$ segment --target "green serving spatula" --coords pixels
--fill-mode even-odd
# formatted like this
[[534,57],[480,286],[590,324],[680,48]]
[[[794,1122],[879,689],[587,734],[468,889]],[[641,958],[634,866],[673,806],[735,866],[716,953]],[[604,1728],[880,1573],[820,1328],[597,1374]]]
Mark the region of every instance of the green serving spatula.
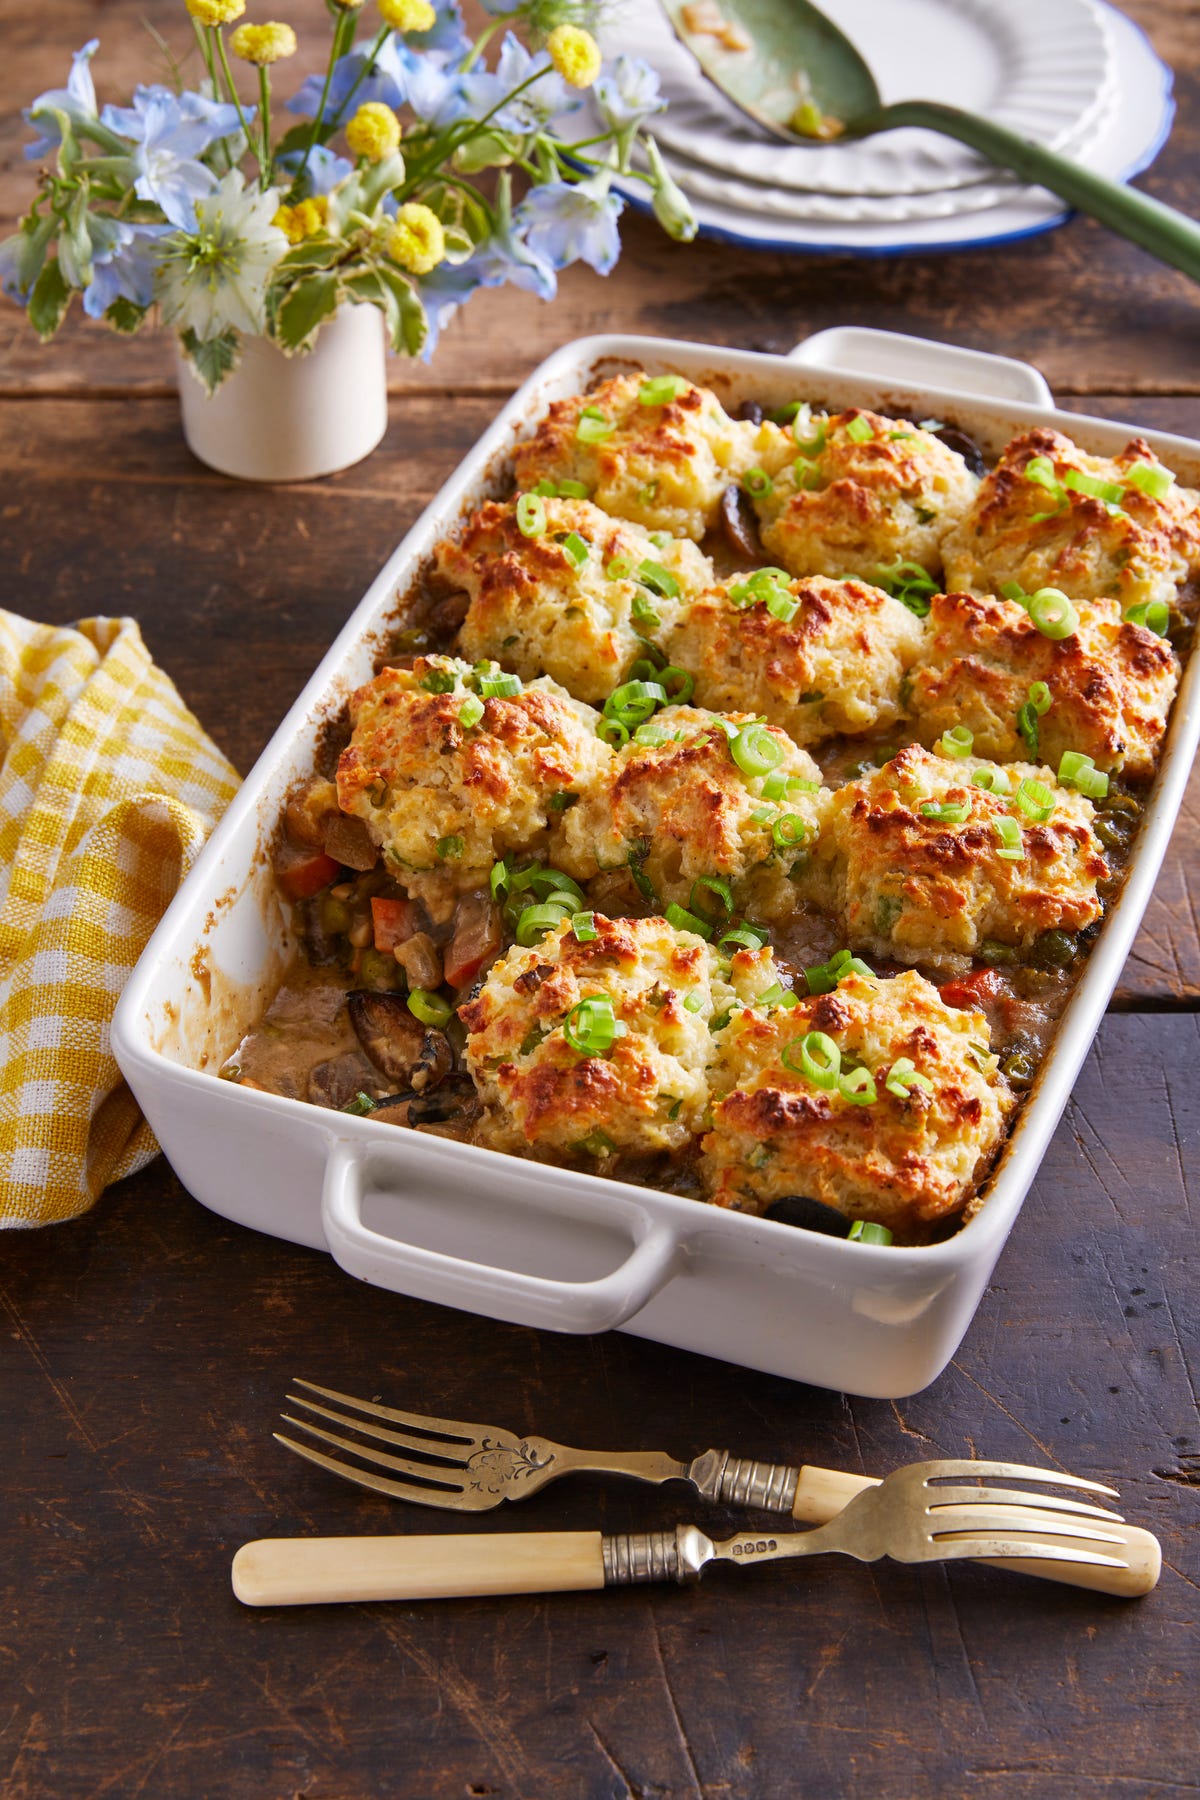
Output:
[[718,23],[713,6],[696,6],[693,0],[660,0],[678,39],[693,54],[707,78],[761,128],[790,145],[827,146],[830,141],[855,139],[902,127],[922,127],[962,141],[997,165],[1047,189],[1192,278],[1200,281],[1200,226],[1190,218],[1140,192],[1106,178],[982,116],[937,102],[910,99],[885,106],[869,66],[847,36],[809,0],[720,0]]

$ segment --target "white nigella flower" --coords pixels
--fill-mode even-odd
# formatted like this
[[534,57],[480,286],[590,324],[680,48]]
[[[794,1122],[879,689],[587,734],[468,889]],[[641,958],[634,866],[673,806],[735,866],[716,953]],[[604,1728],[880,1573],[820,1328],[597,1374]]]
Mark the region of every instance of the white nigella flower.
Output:
[[176,231],[162,241],[156,293],[165,321],[180,331],[192,330],[200,341],[212,340],[230,328],[250,334],[261,334],[265,325],[265,293],[270,274],[289,246],[285,234],[271,223],[280,203],[277,191],[245,190],[241,172],[230,170],[211,194],[195,199],[196,229]]

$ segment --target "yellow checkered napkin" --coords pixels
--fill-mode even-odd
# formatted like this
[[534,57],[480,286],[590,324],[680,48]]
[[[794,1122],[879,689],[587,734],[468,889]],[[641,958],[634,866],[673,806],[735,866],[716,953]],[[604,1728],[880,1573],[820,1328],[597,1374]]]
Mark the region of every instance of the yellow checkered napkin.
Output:
[[153,664],[133,619],[85,619],[75,629],[45,627],[0,610],[0,1226],[30,1226],[68,1219],[89,1208],[106,1185],[146,1164],[158,1149],[110,1053],[109,1026],[117,999],[142,948],[237,785],[237,775],[183,704],[171,681]]

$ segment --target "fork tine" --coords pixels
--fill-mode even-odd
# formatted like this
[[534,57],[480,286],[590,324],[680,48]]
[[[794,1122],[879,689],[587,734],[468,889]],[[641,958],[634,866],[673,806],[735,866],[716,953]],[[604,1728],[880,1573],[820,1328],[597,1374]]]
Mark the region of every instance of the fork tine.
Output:
[[396,1432],[362,1419],[347,1416],[324,1407],[299,1395],[287,1394],[287,1400],[334,1423],[396,1446],[413,1450],[438,1462],[461,1468],[466,1466],[468,1455],[474,1448],[472,1444],[460,1445],[457,1440],[448,1441],[444,1447],[431,1438],[419,1438]]
[[1047,1544],[1001,1536],[995,1537],[970,1538],[930,1545],[927,1555],[918,1560],[938,1563],[953,1560],[979,1560],[996,1561],[1037,1559],[1121,1569],[1129,1567],[1125,1558],[1074,1548],[1064,1544]]
[[329,1399],[379,1418],[445,1439],[458,1439],[479,1449],[481,1433],[496,1434],[490,1426],[404,1412],[384,1406],[377,1402],[363,1400],[300,1378],[293,1378],[295,1384]]
[[458,1497],[430,1488],[421,1488],[354,1468],[317,1450],[277,1432],[272,1434],[274,1439],[302,1458],[362,1487],[400,1499],[429,1506],[444,1507]]
[[348,1451],[368,1462],[416,1477],[444,1495],[462,1493],[464,1482],[458,1478],[459,1469],[414,1463],[356,1443],[308,1422],[281,1413],[283,1420],[340,1449]]
[[1091,1540],[1097,1543],[1123,1544],[1125,1540],[1121,1532],[1104,1530],[1089,1520],[1071,1521],[1056,1513],[994,1511],[986,1507],[975,1508],[966,1506],[949,1509],[943,1518],[930,1522],[930,1537],[937,1542],[950,1541],[964,1534],[976,1535],[986,1532],[1021,1533],[1032,1532],[1044,1537],[1060,1537]]
[[927,1484],[929,1512],[934,1513],[944,1505],[977,1503],[1023,1505],[1045,1510],[1066,1512],[1077,1516],[1092,1517],[1113,1522],[1124,1522],[1121,1516],[1110,1510],[1090,1505],[1084,1502],[1051,1495],[1005,1488],[931,1486]]
[[926,1464],[926,1486],[942,1477],[961,1476],[999,1477],[1029,1480],[1103,1494],[1115,1499],[1119,1497],[1118,1492],[1110,1487],[1065,1473],[1032,1466],[989,1461],[940,1459],[935,1463]]

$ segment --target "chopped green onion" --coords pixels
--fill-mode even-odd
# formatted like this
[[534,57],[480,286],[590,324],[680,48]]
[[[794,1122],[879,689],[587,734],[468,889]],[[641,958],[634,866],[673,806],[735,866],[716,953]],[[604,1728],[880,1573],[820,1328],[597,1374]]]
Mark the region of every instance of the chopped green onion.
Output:
[[925,617],[930,612],[930,599],[939,592],[938,584],[923,566],[911,560],[901,559],[892,564],[875,566],[866,579],[902,603],[917,617]]
[[785,988],[781,982],[777,981],[759,995],[753,1003],[755,1006],[769,1008],[781,1006],[786,1010],[792,1010],[798,1003],[798,997],[791,989]]
[[651,717],[659,705],[666,705],[668,692],[660,682],[638,679],[623,684],[611,693],[605,703],[603,711],[605,720],[617,722],[628,732]]
[[821,471],[815,462],[808,462],[802,456],[793,463],[793,474],[798,489],[808,492],[818,491],[822,488],[823,482]]
[[704,996],[696,992],[691,992],[685,996],[683,1002],[685,1009],[692,1013],[698,1013],[702,1011],[705,1003]]
[[459,710],[458,717],[459,724],[465,729],[470,729],[483,718],[485,709],[482,700],[474,695],[469,695],[464,701]]
[[629,579],[633,573],[633,565],[629,558],[622,555],[617,555],[610,559],[605,569],[606,578],[613,581]]
[[1050,690],[1046,683],[1042,681],[1032,683],[1028,691],[1028,701],[1040,718],[1051,708],[1052,698]]
[[1018,708],[1016,716],[1017,727],[1025,743],[1030,759],[1036,761],[1039,755],[1040,732],[1038,714],[1031,702],[1027,701]]
[[786,813],[777,818],[772,826],[772,838],[775,845],[780,848],[789,848],[804,843],[812,832],[812,828],[796,813]]
[[1100,499],[1109,505],[1119,507],[1125,496],[1125,490],[1121,485],[1075,470],[1070,470],[1064,475],[1062,484],[1065,488]]
[[1130,482],[1149,497],[1158,500],[1164,499],[1174,484],[1176,478],[1174,474],[1159,464],[1145,461],[1139,461],[1131,466],[1128,472]]
[[612,1001],[607,995],[594,994],[581,999],[568,1014],[563,1025],[563,1035],[569,1046],[580,1054],[588,1056],[605,1054],[619,1036],[625,1035],[627,1027],[616,1019]]
[[893,1233],[886,1227],[878,1223],[861,1220],[857,1220],[852,1223],[846,1240],[883,1245],[893,1244]]
[[659,747],[668,742],[673,741],[670,735],[663,726],[651,722],[647,722],[637,727],[633,734],[633,741],[643,747]]
[[628,675],[629,681],[638,680],[657,681],[659,674],[660,668],[665,666],[665,660],[661,663],[656,663],[647,658],[638,659],[632,666]]
[[360,1090],[350,1102],[343,1106],[340,1110],[354,1116],[364,1116],[375,1109],[376,1103],[370,1096]]
[[815,1031],[793,1040],[783,1047],[781,1059],[785,1067],[795,1073],[799,1073],[819,1088],[829,1091],[837,1087],[841,1069],[841,1052],[836,1042],[824,1033]]
[[518,499],[516,509],[516,518],[519,530],[527,537],[536,537],[542,535],[546,528],[546,514],[544,500],[535,493],[523,493]]
[[577,423],[575,434],[577,440],[587,444],[595,444],[604,441],[615,429],[615,425],[596,405],[583,408]]
[[676,400],[687,384],[681,376],[668,375],[651,378],[644,382],[638,391],[638,403],[644,406],[653,407],[665,405]]
[[746,492],[753,498],[765,498],[773,492],[774,483],[770,476],[760,467],[754,467],[746,472],[741,482]]
[[565,536],[562,541],[562,548],[574,567],[579,568],[588,560],[589,552],[589,547],[579,534],[573,531]]
[[690,911],[673,902],[667,906],[665,913],[666,920],[674,929],[689,931],[707,940],[711,940],[714,928],[712,924]]
[[703,875],[694,881],[690,890],[689,905],[693,913],[703,916],[701,906],[706,894],[715,895],[720,905],[722,916],[728,916],[733,912],[734,900],[730,884],[724,878],[713,875]]
[[515,675],[503,673],[494,675],[484,675],[479,678],[479,691],[486,698],[510,698],[520,694],[522,687],[521,679]]
[[1166,602],[1158,600],[1135,605],[1126,610],[1124,617],[1126,622],[1142,626],[1161,637],[1166,636],[1170,620],[1170,609]]
[[1079,624],[1079,614],[1069,598],[1057,588],[1042,588],[1028,598],[1027,608],[1031,621],[1042,635],[1053,640],[1061,640],[1076,634]]
[[453,1009],[448,1001],[440,995],[420,988],[411,991],[407,998],[408,1009],[421,1023],[436,1027],[443,1027],[450,1022]]
[[785,754],[783,745],[762,724],[754,723],[742,728],[730,742],[730,752],[735,762],[744,774],[753,777],[766,774],[781,763]]
[[1009,601],[1023,605],[1029,597],[1019,582],[1012,581],[1002,584],[999,590],[1000,595]]
[[556,497],[560,491],[557,485],[547,478],[541,478],[531,491],[535,495],[541,497]]
[[764,778],[761,793],[763,799],[777,802],[783,799],[787,791],[788,778],[786,774],[780,770],[775,770]]
[[685,704],[691,698],[694,691],[694,677],[688,672],[674,665],[668,665],[658,672],[659,683],[667,690],[669,703],[675,705]]
[[855,1105],[864,1105],[875,1104],[878,1096],[875,1082],[870,1070],[861,1066],[839,1076],[837,1084],[838,1090],[844,1099]]
[[565,498],[588,499],[590,491],[586,484],[575,479],[565,478],[558,483],[558,495]]
[[448,835],[439,839],[435,847],[438,858],[442,860],[456,860],[464,854],[465,844],[463,838],[458,835]]
[[845,425],[846,435],[854,442],[861,443],[873,438],[875,434],[874,428],[866,418],[860,415],[856,415],[847,421]]
[[970,801],[965,799],[961,801],[946,801],[941,803],[930,801],[922,802],[919,809],[922,816],[941,823],[962,823],[970,816],[971,808]]
[[1056,475],[1052,461],[1047,456],[1034,456],[1026,466],[1024,472],[1026,479],[1048,490],[1060,498],[1062,497],[1062,484]]
[[826,446],[828,435],[828,420],[810,436],[804,437],[802,433],[808,432],[812,425],[812,410],[806,406],[797,415],[792,425],[793,438],[802,457],[813,459],[819,456]]
[[644,507],[652,505],[657,497],[660,482],[655,478],[642,486],[638,491],[635,497],[637,504]]
[[726,932],[718,941],[718,949],[724,949],[726,945],[735,945],[734,955],[740,949],[756,951],[762,948],[768,940],[768,934],[763,928],[745,923]]
[[1109,776],[1095,768],[1091,757],[1078,752],[1066,751],[1061,758],[1057,778],[1061,785],[1074,787],[1087,798],[1095,799],[1104,797],[1108,793]]
[[513,886],[518,889],[530,888],[541,900],[558,895],[564,895],[571,900],[574,906],[582,907],[584,896],[581,888],[573,878],[555,869],[534,864],[514,877]]
[[576,1152],[585,1154],[598,1158],[606,1158],[616,1153],[618,1145],[602,1130],[596,1129],[577,1141],[572,1147]]
[[666,598],[676,598],[681,592],[680,582],[660,563],[648,559],[642,561],[636,572],[637,579],[654,592]]
[[516,935],[517,943],[524,947],[531,947],[547,933],[559,925],[570,914],[570,908],[564,897],[523,908],[517,921]]
[[503,857],[493,864],[489,877],[489,887],[493,899],[497,899],[507,892],[511,873]]
[[458,685],[459,673],[457,669],[440,667],[434,667],[426,675],[421,684],[423,689],[434,694],[452,693]]
[[795,400],[786,403],[767,414],[772,423],[782,426],[793,424],[802,414],[805,428],[811,417],[811,406],[806,402]]
[[1012,792],[1011,784],[1005,772],[1000,767],[984,765],[976,769],[972,776],[972,785],[985,791],[991,792],[1002,797],[1010,797]]
[[781,622],[787,624],[791,622],[800,608],[800,600],[781,588],[774,588],[765,600],[765,606],[768,613]]
[[572,916],[571,922],[573,934],[579,943],[595,941],[598,936],[598,932],[595,924],[594,911],[576,911]]
[[635,623],[645,626],[655,627],[661,624],[661,616],[654,608],[646,594],[639,590],[635,590],[631,606],[631,616]]
[[973,733],[969,728],[959,725],[943,733],[937,748],[943,756],[955,759],[966,758],[971,752],[974,740]]
[[1016,820],[1008,816],[993,818],[992,824],[1001,842],[1001,847],[996,852],[996,856],[1004,860],[1023,861],[1025,855],[1020,827]]
[[928,1092],[933,1091],[933,1082],[925,1075],[917,1071],[910,1058],[900,1057],[893,1062],[884,1084],[887,1091],[899,1098],[906,1099],[912,1088],[916,1087]]
[[1054,798],[1052,790],[1039,780],[1027,776],[1020,782],[1015,795],[1015,802],[1024,814],[1038,823],[1045,823],[1054,813]]
[[611,717],[606,718],[602,717],[596,728],[597,735],[600,739],[616,748],[620,748],[630,741],[630,731],[621,721]]

